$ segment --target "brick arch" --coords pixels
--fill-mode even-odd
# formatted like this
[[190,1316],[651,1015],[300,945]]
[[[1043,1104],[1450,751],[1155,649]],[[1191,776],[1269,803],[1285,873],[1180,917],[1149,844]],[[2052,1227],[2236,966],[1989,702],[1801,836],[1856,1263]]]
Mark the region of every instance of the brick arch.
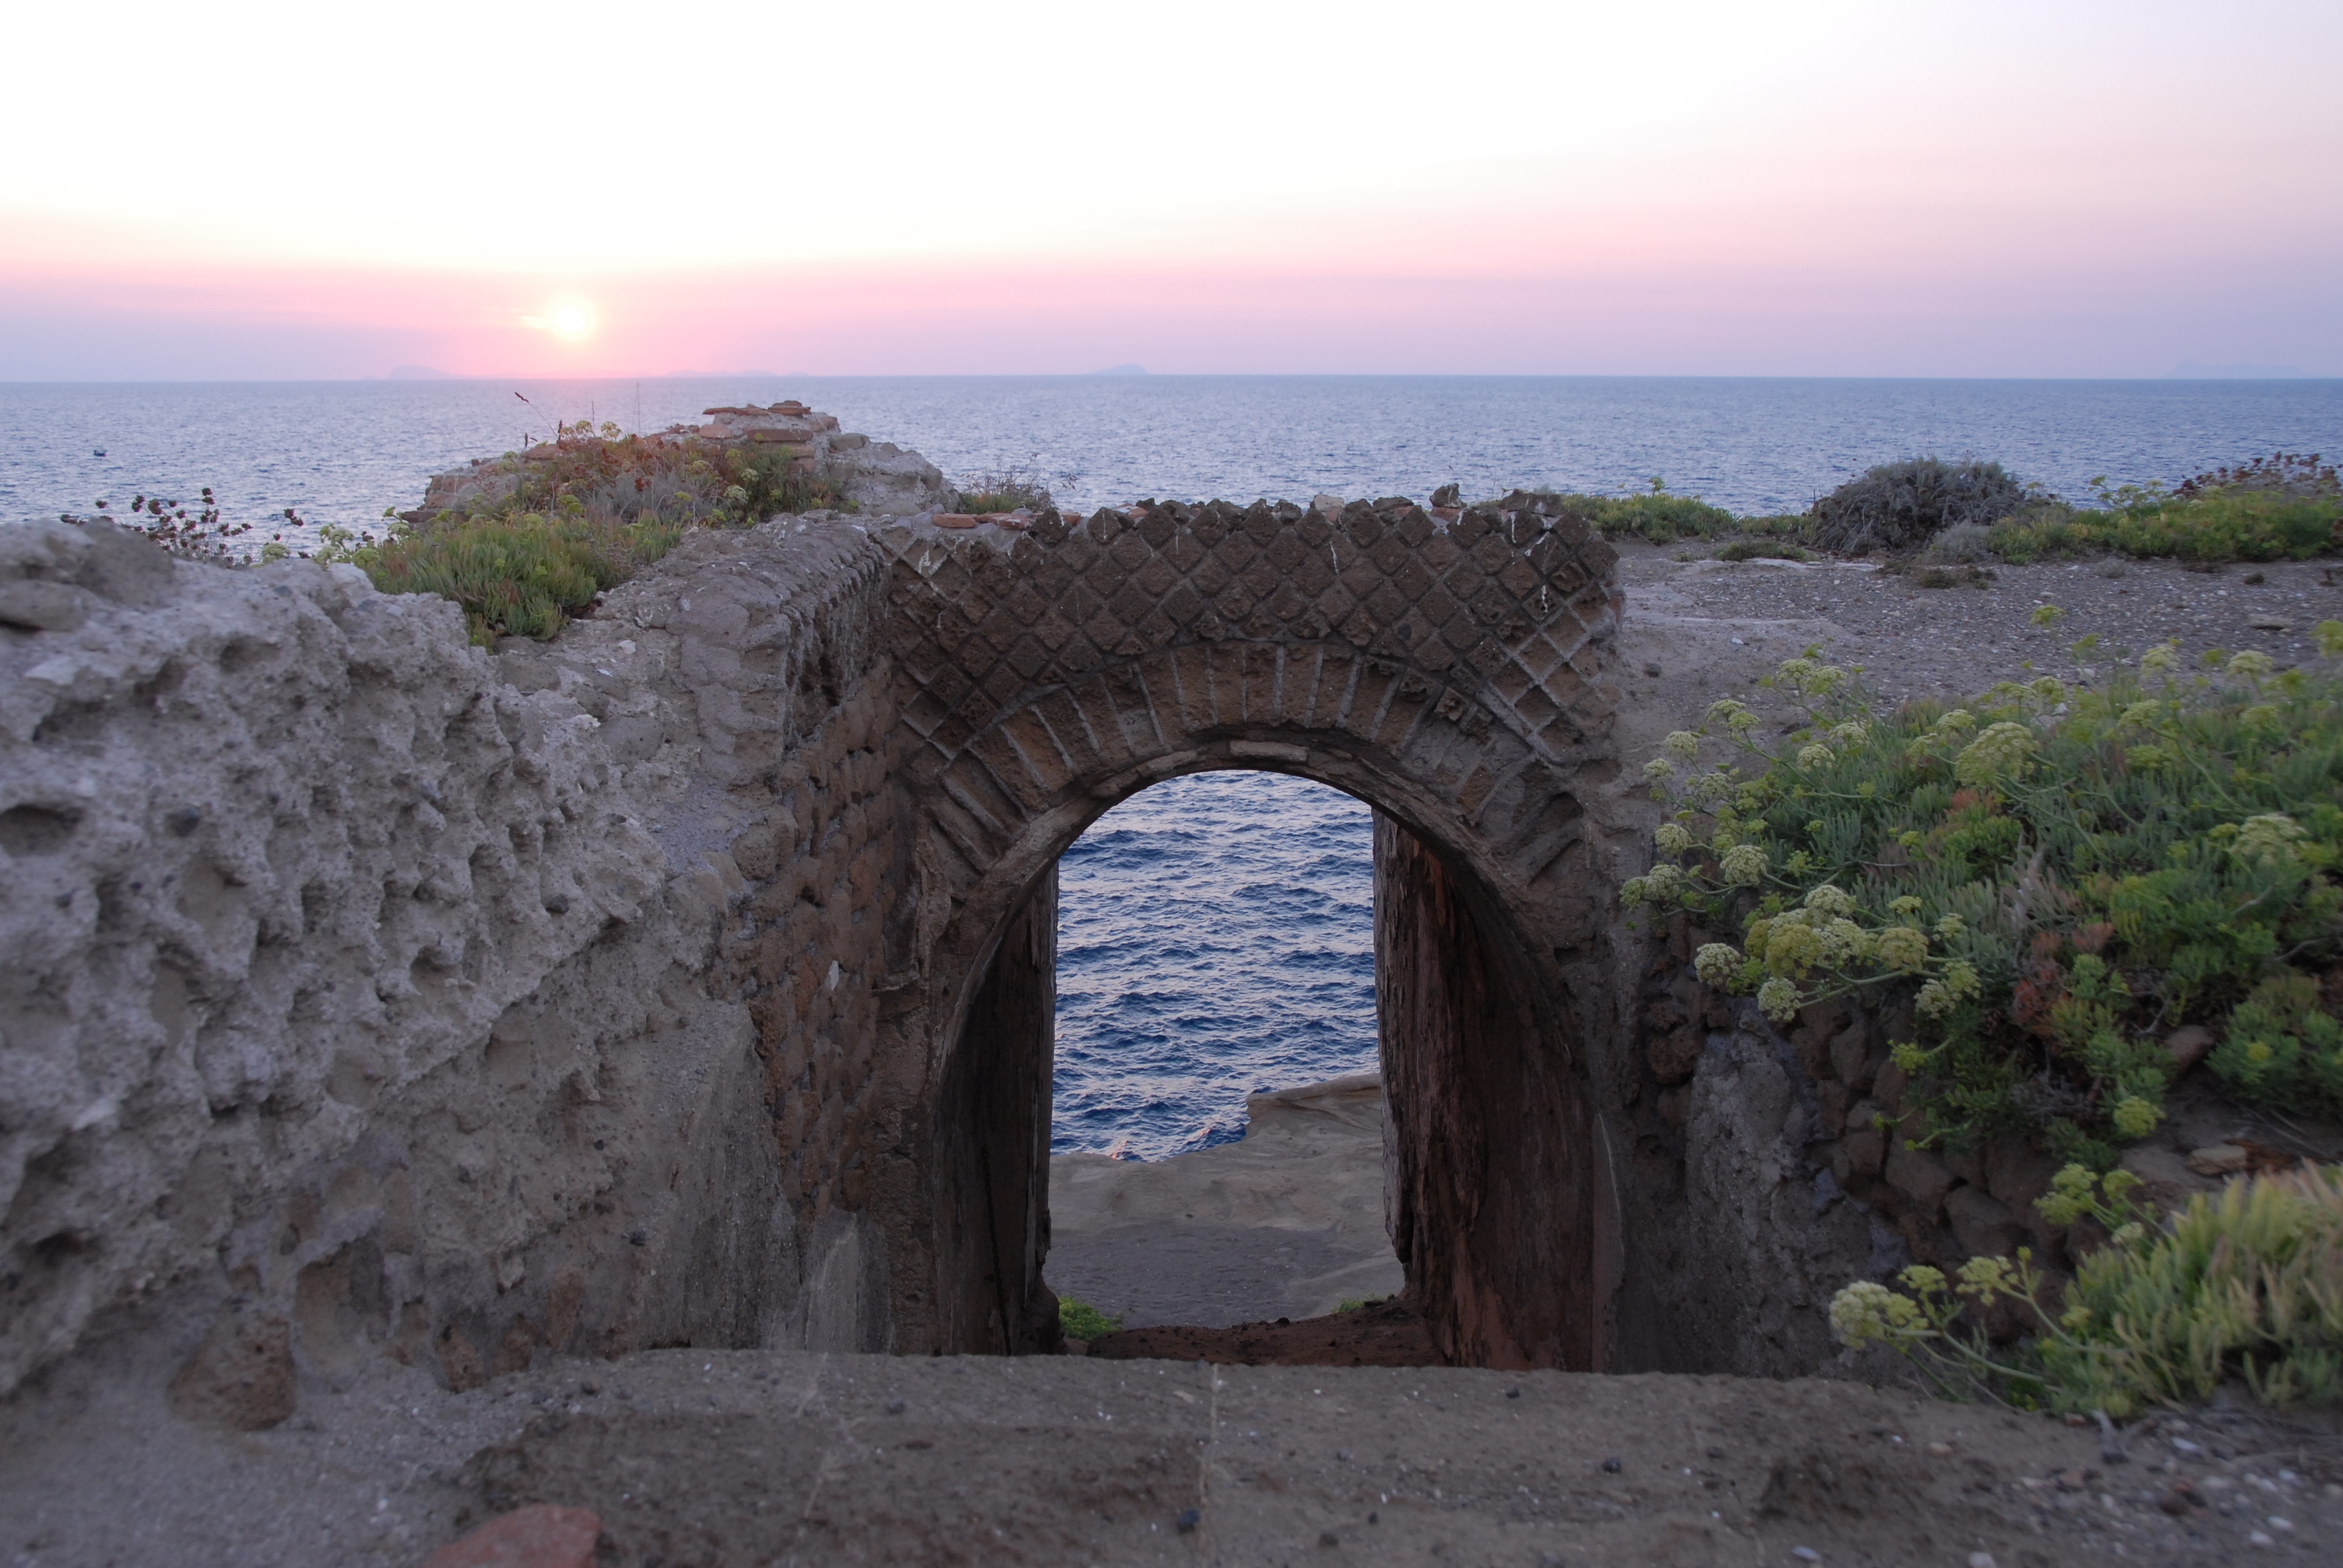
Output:
[[[1316,779],[1367,801],[1377,812],[1379,1007],[1395,1126],[1394,1229],[1415,1290],[1453,1359],[1489,1364],[1601,1364],[1601,1137],[1589,1086],[1607,1003],[1584,795],[1613,772],[1609,721],[1618,698],[1603,664],[1620,616],[1612,551],[1574,519],[1523,508],[1434,517],[1413,506],[1353,506],[1337,518],[1260,504],[1042,518],[1026,531],[896,523],[878,534],[891,564],[892,639],[917,888],[891,933],[900,963],[890,1016],[925,1074],[903,1110],[932,1151],[921,1171],[902,1173],[904,1220],[930,1216],[926,1243],[900,1249],[896,1322],[941,1350],[1041,1349],[1054,1337],[1054,1305],[1042,1286],[1056,859],[1112,804],[1162,779],[1214,769],[1258,768]],[[1504,1192],[1549,1195],[1507,1218]]]

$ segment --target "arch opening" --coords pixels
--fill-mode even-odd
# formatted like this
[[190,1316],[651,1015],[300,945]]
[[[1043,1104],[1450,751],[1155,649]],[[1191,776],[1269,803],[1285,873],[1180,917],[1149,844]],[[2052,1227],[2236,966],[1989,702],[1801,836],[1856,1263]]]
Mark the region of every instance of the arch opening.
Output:
[[[1386,1087],[1383,1170],[1385,1231],[1404,1271],[1406,1294],[1443,1357],[1454,1364],[1588,1369],[1604,1364],[1600,1302],[1612,1274],[1597,1229],[1601,1154],[1576,1027],[1550,1002],[1556,987],[1550,967],[1468,854],[1424,835],[1371,792],[1285,759],[1277,768],[1225,757],[1188,762],[1164,778],[1239,768],[1279,772],[1328,785],[1370,808],[1376,1064]],[[1033,1354],[1058,1349],[1057,1299],[1043,1280],[1051,1239],[1049,1201],[1061,858],[1098,818],[1146,786],[1143,782],[1057,825],[1044,869],[1020,889],[950,1034],[934,1144],[940,1157],[938,1261],[950,1350]]]

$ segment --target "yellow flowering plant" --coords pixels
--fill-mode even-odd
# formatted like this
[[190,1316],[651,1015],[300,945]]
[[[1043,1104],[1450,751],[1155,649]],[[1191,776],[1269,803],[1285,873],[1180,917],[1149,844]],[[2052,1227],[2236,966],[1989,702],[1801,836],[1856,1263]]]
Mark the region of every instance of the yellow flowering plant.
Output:
[[[2088,1223],[2107,1240],[2085,1254],[2056,1305],[2029,1253],[1966,1259],[1953,1279],[1925,1264],[1902,1270],[1896,1285],[1858,1280],[1839,1291],[1828,1308],[1833,1334],[1851,1349],[1880,1344],[1909,1357],[1948,1397],[1991,1397],[2026,1408],[2102,1412],[2120,1419],[2153,1403],[2178,1407],[2209,1399],[2226,1379],[2239,1378],[2266,1403],[2328,1402],[2343,1396],[2343,1169],[2307,1166],[2296,1172],[2242,1177],[2160,1221],[2131,1201],[2137,1181],[2123,1171],[2099,1175],[2077,1163],[2064,1168],[2037,1206],[2054,1225]],[[2006,1298],[2026,1311],[2034,1332],[2005,1351],[1991,1346],[1976,1313]]]
[[[1756,1001],[1778,1023],[1834,997],[1909,998],[1914,1023],[1896,1054],[1926,1123],[1916,1141],[1958,1150],[1996,1131],[2035,1131],[2060,1156],[2100,1169],[2160,1122],[2173,1061],[2159,1037],[2185,1021],[2217,1027],[2276,976],[2318,970],[2343,956],[2343,680],[2331,666],[2278,672],[2262,654],[2222,654],[2208,675],[2187,677],[2167,646],[2095,685],[2040,675],[1998,684],[1967,703],[1883,709],[1816,648],[1782,664],[1767,682],[1804,717],[1776,743],[1761,742],[1759,717],[1734,699],[1713,704],[1699,729],[1673,732],[1645,771],[1654,799],[1668,808],[1651,870],[1621,889],[1631,913],[1688,911],[1701,926],[1741,940],[1704,944],[1695,967],[1704,982]],[[2316,1002],[2262,1005],[2212,1064],[2233,1094],[2343,1111],[2343,1026]],[[2343,621],[2320,628],[2321,647],[2343,659]]]

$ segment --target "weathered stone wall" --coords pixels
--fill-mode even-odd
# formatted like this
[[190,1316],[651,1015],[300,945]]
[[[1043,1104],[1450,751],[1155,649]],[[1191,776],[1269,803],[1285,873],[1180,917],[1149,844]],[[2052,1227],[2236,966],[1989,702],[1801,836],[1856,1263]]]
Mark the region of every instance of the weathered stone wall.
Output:
[[[2024,1134],[2000,1134],[1961,1154],[1912,1147],[1930,1131],[1888,1047],[1916,1033],[1908,995],[1880,1005],[1845,998],[1811,1005],[1778,1028],[1751,1001],[1702,986],[1690,961],[1701,943],[1720,939],[1679,914],[1662,923],[1647,960],[1635,1031],[1641,1070],[1633,1121],[1636,1140],[1630,1201],[1649,1239],[1638,1260],[1654,1280],[1630,1353],[1636,1365],[1787,1376],[1812,1371],[1837,1354],[1827,1331],[1826,1304],[1839,1287],[1921,1261],[1949,1271],[1972,1255],[2006,1256],[2030,1246],[2038,1266],[2055,1273],[2072,1269],[2067,1228],[2051,1225],[2036,1208],[2058,1164]],[[2193,1180],[2167,1150],[2141,1146],[2125,1158],[2155,1201],[2174,1202],[2213,1184]],[[2026,1321],[2014,1312],[1993,1326],[2016,1332]]]
[[699,538],[557,643],[488,658],[444,600],[378,596],[355,570],[290,562],[242,573],[177,562],[111,528],[9,528],[0,545],[0,849],[8,855],[0,1005],[0,1213],[5,1213],[0,1386],[12,1384],[111,1318],[200,1353],[180,1382],[186,1400],[238,1420],[265,1418],[300,1377],[335,1379],[370,1353],[426,1361],[459,1385],[550,1347],[593,1352],[665,1342],[883,1345],[887,1337],[884,1241],[865,1221],[884,882],[900,854],[885,749],[894,727],[880,623],[883,565],[850,525],[830,521]]
[[1386,1095],[1387,1221],[1410,1287],[1443,1353],[1454,1364],[1602,1370],[1612,1362],[1607,1307],[1620,1278],[1610,1163],[1590,1085],[1575,1069],[1591,1053],[1554,1050],[1558,1023],[1487,899],[1401,826],[1378,814],[1374,823],[1376,980],[1383,1074]]

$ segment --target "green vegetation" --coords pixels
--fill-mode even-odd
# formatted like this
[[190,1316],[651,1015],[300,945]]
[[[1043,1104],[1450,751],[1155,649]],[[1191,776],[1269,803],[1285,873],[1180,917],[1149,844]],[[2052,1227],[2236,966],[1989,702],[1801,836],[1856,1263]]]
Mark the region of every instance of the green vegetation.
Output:
[[498,635],[546,638],[557,633],[566,619],[671,548],[681,536],[682,527],[653,518],[628,526],[582,518],[552,518],[528,512],[515,518],[476,518],[404,535],[354,552],[379,590],[387,593],[438,593],[462,607],[473,641],[491,647]]
[[1344,1299],[1338,1303],[1334,1310],[1335,1314],[1339,1315],[1361,1310],[1367,1307],[1383,1304],[1389,1297]]
[[514,479],[507,493],[477,492],[464,504],[466,517],[510,518],[530,512],[633,525],[649,518],[679,527],[742,528],[779,514],[841,504],[830,483],[808,471],[805,451],[785,444],[720,444],[692,437],[622,435],[616,425],[605,422],[598,431],[583,421],[559,427],[556,443],[518,457],[508,454],[494,470]]
[[1086,1342],[1119,1332],[1121,1327],[1121,1319],[1105,1314],[1094,1307],[1070,1297],[1061,1297],[1060,1302],[1060,1320],[1061,1331],[1066,1338]]
[[[2209,1399],[2226,1378],[2240,1377],[2265,1403],[2329,1402],[2343,1397],[2343,1170],[2317,1168],[2232,1181],[2218,1196],[2198,1195],[2164,1223],[2154,1224],[2127,1200],[2136,1180],[2121,1171],[2098,1179],[2080,1165],[2067,1166],[2038,1206],[2054,1223],[2088,1222],[2107,1232],[2108,1243],[2084,1257],[2055,1317],[2030,1257],[1968,1259],[1953,1282],[1925,1264],[1902,1271],[1903,1292],[1864,1281],[1839,1291],[1829,1310],[1834,1332],[1846,1345],[1885,1344],[1914,1359],[1949,1396],[1996,1396],[2023,1407],[2128,1415],[2151,1403],[2176,1405]],[[2036,1332],[2011,1351],[1995,1353],[1976,1314],[2006,1296],[2030,1311]]]
[[1038,476],[1011,468],[972,475],[955,492],[960,511],[976,516],[1022,510],[1041,511],[1052,504],[1049,490]]
[[1578,518],[1608,538],[1632,535],[1659,545],[1683,540],[1794,534],[1803,522],[1797,516],[1740,516],[1692,496],[1670,492],[1664,478],[1654,476],[1644,490],[1604,495],[1543,489],[1515,492],[1493,504],[1501,509],[1516,510],[1534,503],[1552,514]]
[[[1695,958],[1704,982],[1755,998],[1779,1021],[1815,1001],[1856,993],[1911,1007],[1912,1038],[1894,1042],[1895,1060],[1926,1123],[1913,1142],[1960,1151],[1997,1132],[2036,1132],[2058,1156],[2100,1170],[2160,1121],[2174,1063],[2162,1037],[2193,1020],[2227,1036],[2210,1063],[2230,1094],[2269,1105],[2343,1111],[2343,1040],[2329,980],[2343,951],[2343,679],[2333,668],[2275,676],[2266,655],[2221,656],[2208,673],[2184,678],[2174,649],[2160,647],[2101,689],[2071,687],[2051,677],[1998,686],[1968,706],[1876,712],[1847,673],[1807,653],[1768,678],[1803,708],[1807,722],[1775,753],[1755,743],[1756,717],[1732,699],[1715,704],[1703,730],[1676,732],[1645,769],[1656,796],[1678,808],[1657,832],[1658,862],[1622,890],[1627,904],[1690,910],[1709,929],[1741,929],[1742,946],[1711,941]],[[2343,656],[2343,622],[2318,628],[2327,657]],[[1702,752],[1719,740],[1733,759],[1704,768]]]
[[828,481],[809,472],[798,448],[622,435],[613,423],[594,430],[583,421],[560,427],[553,446],[507,457],[479,475],[485,482],[457,509],[393,528],[387,538],[322,526],[317,559],[358,564],[384,593],[436,592],[462,605],[474,641],[490,647],[498,636],[551,637],[566,619],[669,551],[689,529],[747,528],[779,514],[843,504]]
[[2115,555],[2211,562],[2302,559],[2335,551],[2343,542],[2343,487],[2335,467],[2312,455],[2279,454],[2194,476],[2168,491],[2160,482],[2110,486],[2104,475],[2091,481],[2096,508],[2078,508],[2055,497],[2028,490],[2021,503],[1980,527],[1976,518],[1948,528],[1927,542],[1930,560],[1979,562],[1989,555],[2015,564],[2079,556]]
[[1857,556],[1873,552],[1901,553],[1919,547],[1947,527],[1992,524],[2017,510],[2029,498],[2028,490],[1997,463],[1968,460],[1950,465],[1932,457],[1874,467],[1816,501],[1808,515],[1805,537],[1818,548],[1837,555]]
[[2036,508],[1999,523],[1989,531],[1989,548],[2001,558],[2018,565],[2043,558],[2108,554],[2216,562],[2302,559],[2334,551],[2343,540],[2343,499],[2314,497],[2297,498],[2268,491],[2215,492],[2187,498],[2164,494],[2103,510],[2086,511],[2062,506]]

